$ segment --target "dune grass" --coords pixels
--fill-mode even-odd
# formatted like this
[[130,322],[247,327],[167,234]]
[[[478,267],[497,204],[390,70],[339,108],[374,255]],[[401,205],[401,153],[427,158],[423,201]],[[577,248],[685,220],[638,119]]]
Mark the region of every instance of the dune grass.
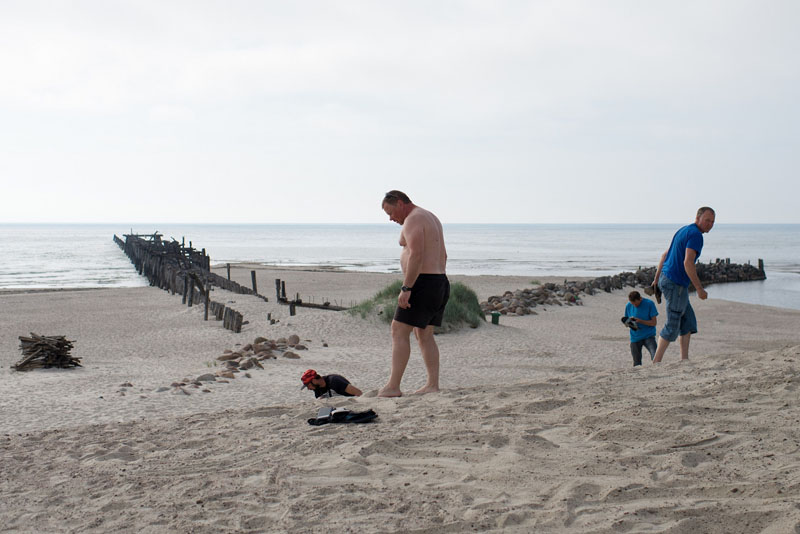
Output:
[[[445,332],[455,330],[465,325],[475,328],[479,326],[480,322],[486,320],[479,304],[477,296],[474,291],[467,286],[459,282],[451,283],[450,297],[446,306],[442,326],[436,328],[437,332]],[[366,318],[370,315],[378,315],[384,323],[391,323],[397,303],[397,298],[403,281],[397,280],[380,291],[373,297],[364,301],[349,309],[349,313]]]

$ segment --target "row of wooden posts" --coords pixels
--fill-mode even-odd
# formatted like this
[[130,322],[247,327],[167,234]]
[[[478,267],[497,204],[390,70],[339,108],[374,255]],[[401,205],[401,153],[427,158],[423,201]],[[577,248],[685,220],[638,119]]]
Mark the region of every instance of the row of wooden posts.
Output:
[[241,332],[243,317],[241,313],[221,303],[211,300],[210,296],[212,285],[240,294],[250,294],[269,300],[256,292],[255,271],[253,277],[254,286],[253,290],[209,271],[210,259],[203,249],[199,252],[191,246],[185,247],[183,242],[161,240],[162,235],[157,233],[151,234],[124,234],[125,241],[115,235],[114,240],[131,260],[138,272],[149,280],[150,285],[169,291],[173,294],[178,293],[182,294],[182,303],[191,307],[196,302],[204,302],[204,320],[208,320],[209,311],[215,319],[223,321],[223,327],[236,332]]
[[[209,313],[217,320],[223,321],[223,327],[239,333],[244,322],[242,314],[221,303],[211,300],[210,295],[213,286],[235,293],[253,295],[268,302],[268,298],[258,293],[256,271],[251,271],[252,289],[241,285],[231,279],[231,265],[227,264],[227,279],[210,271],[210,258],[204,249],[199,251],[192,247],[191,240],[187,248],[183,239],[179,242],[175,240],[165,241],[157,231],[152,234],[123,234],[124,240],[114,235],[113,239],[131,260],[140,275],[144,276],[150,281],[150,285],[182,295],[182,303],[191,307],[197,302],[204,302],[204,319],[208,321]],[[298,293],[293,301],[286,298],[285,281],[275,279],[277,302],[288,305],[291,317],[296,315],[296,307],[303,307],[339,311],[347,309],[327,302],[320,304],[304,302]]]

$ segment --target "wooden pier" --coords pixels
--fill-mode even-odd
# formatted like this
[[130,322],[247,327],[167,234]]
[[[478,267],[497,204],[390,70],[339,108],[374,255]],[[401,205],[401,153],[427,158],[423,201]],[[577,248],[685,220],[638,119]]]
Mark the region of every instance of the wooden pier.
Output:
[[241,313],[221,303],[211,300],[210,295],[213,286],[235,293],[253,295],[267,301],[266,297],[258,294],[253,273],[253,289],[245,287],[210,271],[210,259],[203,248],[199,251],[190,245],[186,247],[183,242],[163,240],[161,234],[155,232],[151,234],[123,234],[124,240],[115,235],[113,239],[129,258],[139,273],[147,278],[152,286],[158,287],[174,294],[178,293],[182,295],[182,303],[192,307],[195,303],[204,305],[204,319],[208,321],[209,313],[217,320],[223,321],[223,327],[238,333],[242,331],[243,317]]

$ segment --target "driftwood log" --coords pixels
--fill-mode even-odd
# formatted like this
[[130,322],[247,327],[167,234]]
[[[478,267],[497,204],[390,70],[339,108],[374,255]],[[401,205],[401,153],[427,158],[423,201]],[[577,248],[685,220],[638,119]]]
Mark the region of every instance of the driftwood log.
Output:
[[69,341],[63,336],[41,336],[31,332],[30,337],[20,336],[20,348],[23,354],[23,358],[11,367],[19,371],[30,370],[36,368],[47,368],[56,367],[60,368],[81,367],[80,359],[69,355],[75,341]]

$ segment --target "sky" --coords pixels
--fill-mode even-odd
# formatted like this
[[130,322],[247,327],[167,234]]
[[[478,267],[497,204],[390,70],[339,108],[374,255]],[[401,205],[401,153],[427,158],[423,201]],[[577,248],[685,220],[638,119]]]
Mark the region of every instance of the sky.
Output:
[[763,0],[621,1],[447,1],[234,1],[79,1],[0,0],[0,222],[221,223],[386,223],[380,204],[384,192],[399,188],[446,223],[662,223],[691,221],[698,206],[714,206],[718,223],[799,223],[800,96],[800,2]]

